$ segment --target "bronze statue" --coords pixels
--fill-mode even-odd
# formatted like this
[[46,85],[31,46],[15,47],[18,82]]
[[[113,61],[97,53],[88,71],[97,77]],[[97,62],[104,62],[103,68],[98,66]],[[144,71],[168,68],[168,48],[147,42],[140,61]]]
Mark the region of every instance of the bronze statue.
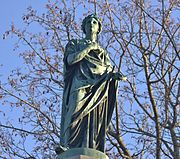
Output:
[[105,134],[111,119],[114,108],[116,104],[116,90],[117,80],[122,80],[123,76],[119,73],[113,73],[113,69],[107,51],[100,46],[97,41],[97,36],[101,31],[102,26],[100,20],[96,17],[97,16],[93,14],[88,16],[83,20],[82,25],[82,29],[86,36],[84,39],[77,40],[77,39],[72,40],[67,44],[65,53],[64,58],[64,89],[62,110],[61,123],[61,146],[65,148],[92,148],[104,152],[105,148]]

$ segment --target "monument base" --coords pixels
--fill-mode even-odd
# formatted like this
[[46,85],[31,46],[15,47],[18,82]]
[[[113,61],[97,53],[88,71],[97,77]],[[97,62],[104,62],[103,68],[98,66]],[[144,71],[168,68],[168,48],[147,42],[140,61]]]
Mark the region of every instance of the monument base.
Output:
[[109,159],[108,156],[101,152],[97,150],[88,148],[72,148],[74,149],[70,149],[58,155],[57,159]]

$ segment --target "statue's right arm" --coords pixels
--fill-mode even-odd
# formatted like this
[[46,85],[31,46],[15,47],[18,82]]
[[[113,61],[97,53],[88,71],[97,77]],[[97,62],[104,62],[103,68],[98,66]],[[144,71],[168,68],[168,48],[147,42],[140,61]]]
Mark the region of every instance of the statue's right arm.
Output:
[[96,49],[97,49],[97,45],[96,43],[92,43],[89,45],[82,47],[82,49],[80,50],[77,49],[78,44],[79,45],[77,41],[78,40],[72,40],[67,44],[65,53],[66,55],[66,60],[69,65],[75,64],[76,63],[82,60],[91,50]]
[[76,63],[82,60],[90,51],[91,49],[92,51],[92,47],[90,46],[88,46],[82,50],[78,51],[75,52],[67,55],[67,61],[69,65],[75,64]]

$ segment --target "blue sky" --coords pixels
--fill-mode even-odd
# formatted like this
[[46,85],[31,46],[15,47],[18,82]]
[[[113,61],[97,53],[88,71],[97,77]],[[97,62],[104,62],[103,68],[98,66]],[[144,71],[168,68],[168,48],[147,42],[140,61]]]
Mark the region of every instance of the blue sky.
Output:
[[3,33],[9,29],[11,24],[14,23],[17,27],[22,28],[23,24],[22,21],[22,17],[25,12],[26,14],[26,11],[27,7],[31,6],[41,12],[44,8],[44,4],[48,1],[44,0],[1,0],[0,7],[0,65],[3,64],[2,68],[1,66],[0,69],[0,78],[5,77],[10,71],[11,70],[18,66],[19,66],[22,64],[18,56],[18,54],[13,51],[14,43],[15,43],[17,39],[13,38],[10,37],[4,40],[3,39]]
[[[48,1],[44,0],[1,0],[0,6],[0,79],[4,82],[6,82],[7,78],[11,71],[12,70],[18,67],[21,67],[23,64],[16,51],[13,51],[14,45],[17,41],[17,39],[10,36],[4,40],[3,41],[3,36],[4,32],[8,30],[13,22],[18,28],[22,28],[24,27],[22,19],[23,14],[26,13],[26,9],[30,6],[31,6],[39,12],[43,11],[44,8],[45,10],[45,3]],[[3,106],[3,111],[4,111],[9,114],[7,115],[9,116],[11,121],[13,120],[15,123],[18,118],[19,114],[15,111],[9,110],[7,106]],[[4,122],[5,117],[0,115],[0,122]],[[31,146],[29,145],[34,144],[31,142],[27,144],[29,149]],[[2,110],[2,105],[0,105],[0,110]],[[2,67],[1,65],[2,63],[3,65]]]

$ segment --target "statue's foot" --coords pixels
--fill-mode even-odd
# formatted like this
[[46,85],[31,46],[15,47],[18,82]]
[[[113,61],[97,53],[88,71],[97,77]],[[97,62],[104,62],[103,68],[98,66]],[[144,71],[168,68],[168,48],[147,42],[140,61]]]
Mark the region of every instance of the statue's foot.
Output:
[[59,146],[55,148],[55,152],[58,154],[60,154],[66,151],[67,150],[69,149],[60,145],[57,145]]

